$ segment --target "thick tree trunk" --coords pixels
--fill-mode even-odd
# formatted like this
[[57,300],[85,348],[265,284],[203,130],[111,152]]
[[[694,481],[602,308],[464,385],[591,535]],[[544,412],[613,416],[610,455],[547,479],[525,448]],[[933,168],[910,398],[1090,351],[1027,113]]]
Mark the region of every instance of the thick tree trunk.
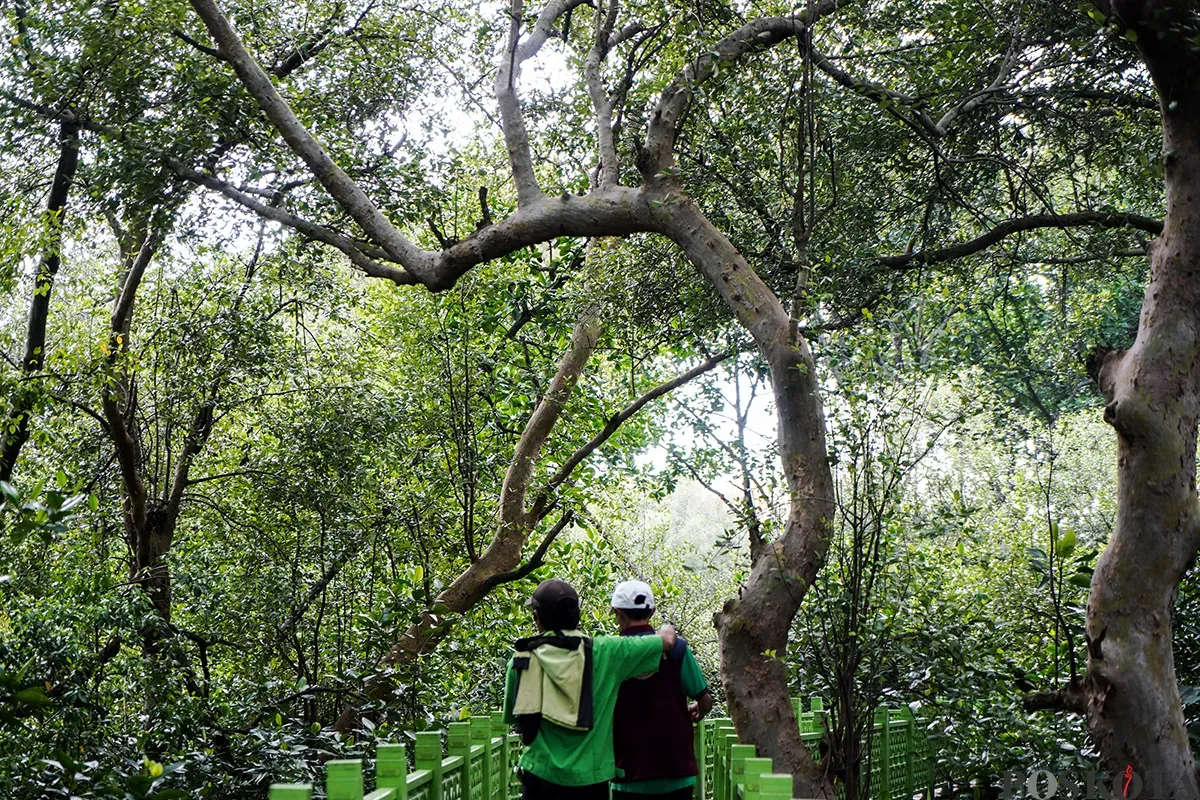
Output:
[[1118,511],[1112,538],[1095,569],[1088,606],[1089,667],[1083,693],[1089,726],[1110,772],[1120,773],[1131,765],[1148,787],[1161,787],[1163,797],[1192,798],[1200,796],[1196,770],[1180,703],[1172,652],[1172,615],[1178,583],[1200,548],[1200,516],[1195,485],[1198,399],[1200,388],[1200,55],[1185,34],[1200,22],[1200,4],[1194,0],[1171,7],[1147,0],[1127,0],[1104,9],[1118,26],[1133,31],[1160,95],[1163,111],[1167,214],[1163,232],[1151,249],[1151,270],[1136,340],[1131,349],[1107,354],[1100,365],[1098,378],[1108,403],[1103,414],[1118,434]]
[[793,774],[796,794],[803,797],[833,797],[833,790],[804,747],[791,703],[785,656],[789,630],[805,593],[824,563],[828,547],[828,529],[834,517],[833,483],[826,453],[824,418],[812,355],[804,339],[796,335],[789,313],[728,240],[689,200],[682,200],[671,213],[668,232],[750,332],[770,366],[777,412],[780,455],[790,492],[791,508],[784,534],[765,546],[752,565],[751,575],[737,598],[729,600],[714,619],[719,634],[722,674],[731,717],[740,735]]
[[[170,548],[176,523],[163,509],[152,509],[141,526],[134,527],[130,518],[126,517],[127,533],[134,555],[130,568],[130,579],[139,583],[158,615],[165,624],[170,622],[172,602],[170,568],[165,558]],[[151,648],[158,636],[148,635],[148,644]]]
[[[68,195],[77,169],[79,150],[79,124],[73,121],[63,121],[60,126],[60,154],[47,203],[46,216],[49,229],[48,238],[37,270],[27,325],[27,333],[21,369],[22,377],[29,377],[40,371],[45,361],[45,335],[52,289],[61,261],[62,227],[66,211]],[[9,431],[0,444],[0,480],[9,481],[15,468],[19,453],[30,436],[29,418],[34,406],[34,392],[23,384],[14,394],[9,413]]]

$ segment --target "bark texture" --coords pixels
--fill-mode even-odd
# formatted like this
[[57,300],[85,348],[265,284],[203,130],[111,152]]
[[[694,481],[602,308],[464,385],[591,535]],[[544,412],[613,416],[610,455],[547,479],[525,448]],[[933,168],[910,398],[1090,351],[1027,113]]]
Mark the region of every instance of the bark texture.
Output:
[[1112,23],[1132,32],[1156,85],[1162,104],[1167,212],[1163,230],[1150,249],[1151,269],[1135,343],[1127,350],[1108,353],[1099,362],[1098,379],[1108,403],[1103,414],[1118,435],[1118,508],[1114,531],[1094,573],[1086,618],[1090,653],[1084,691],[1088,724],[1109,770],[1120,773],[1128,765],[1177,799],[1198,797],[1200,790],[1177,687],[1172,648],[1172,616],[1178,583],[1200,548],[1200,515],[1195,484],[1198,398],[1200,387],[1200,54],[1190,39],[1200,23],[1200,4],[1123,0],[1102,6]]

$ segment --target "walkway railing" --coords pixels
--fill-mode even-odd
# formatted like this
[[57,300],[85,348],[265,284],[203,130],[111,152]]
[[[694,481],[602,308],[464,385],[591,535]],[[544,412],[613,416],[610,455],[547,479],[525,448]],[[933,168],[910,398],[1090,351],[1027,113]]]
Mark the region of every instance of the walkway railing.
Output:
[[[521,786],[516,770],[521,748],[519,736],[509,733],[500,711],[450,724],[445,756],[441,732],[417,732],[413,753],[414,768],[410,773],[404,744],[379,744],[376,751],[374,790],[367,792],[362,760],[333,760],[326,763],[325,797],[329,800],[520,800]],[[791,774],[775,773],[771,759],[756,757],[755,746],[740,743],[729,719],[711,719],[698,724],[695,745],[699,772],[694,796],[699,800],[791,800],[793,786]],[[877,800],[911,800],[916,794],[932,799],[932,759],[924,737],[917,734],[917,722],[910,713],[880,708],[876,715],[872,764],[871,796]],[[809,712],[801,712],[801,699],[794,699],[802,737],[815,758],[823,730],[821,699],[812,698]],[[270,787],[270,800],[311,800],[314,787],[306,784],[275,784]]]
[[[911,800],[918,795],[927,800],[933,799],[933,754],[924,735],[920,733],[921,725],[909,709],[890,709],[880,706],[875,714],[870,763],[870,797],[874,800]],[[697,763],[705,765],[699,774],[695,796],[700,800],[753,800],[763,795],[755,793],[763,774],[773,772],[771,760],[756,757],[756,747],[739,742],[730,719],[704,720],[698,727],[695,739]],[[793,698],[793,705],[799,724],[802,738],[814,759],[820,762],[819,745],[824,733],[824,708],[821,698],[810,699],[810,711],[803,712],[800,698]],[[839,786],[838,799],[842,800],[844,794]]]

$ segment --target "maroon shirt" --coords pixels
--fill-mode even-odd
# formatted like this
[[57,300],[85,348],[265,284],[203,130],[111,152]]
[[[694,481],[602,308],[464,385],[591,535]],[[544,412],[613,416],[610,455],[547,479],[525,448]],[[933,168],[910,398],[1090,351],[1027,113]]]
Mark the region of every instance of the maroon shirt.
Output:
[[[678,637],[675,647],[666,654],[658,672],[643,678],[636,678],[625,681],[620,688],[614,714],[614,753],[618,769],[623,771],[625,781],[691,777],[698,773],[694,750],[693,727],[681,678],[683,658],[687,648],[686,641]],[[649,624],[633,625],[621,632],[623,636],[653,634],[654,630]]]

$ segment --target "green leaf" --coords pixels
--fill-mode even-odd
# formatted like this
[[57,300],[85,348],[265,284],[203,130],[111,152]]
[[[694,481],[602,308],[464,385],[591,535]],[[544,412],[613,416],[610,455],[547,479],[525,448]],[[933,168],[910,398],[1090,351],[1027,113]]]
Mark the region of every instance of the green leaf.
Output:
[[1074,551],[1076,544],[1076,535],[1073,530],[1067,529],[1055,543],[1055,554],[1061,558],[1066,558]]
[[34,686],[27,688],[16,693],[14,697],[17,701],[28,705],[43,706],[52,702],[41,687]]

